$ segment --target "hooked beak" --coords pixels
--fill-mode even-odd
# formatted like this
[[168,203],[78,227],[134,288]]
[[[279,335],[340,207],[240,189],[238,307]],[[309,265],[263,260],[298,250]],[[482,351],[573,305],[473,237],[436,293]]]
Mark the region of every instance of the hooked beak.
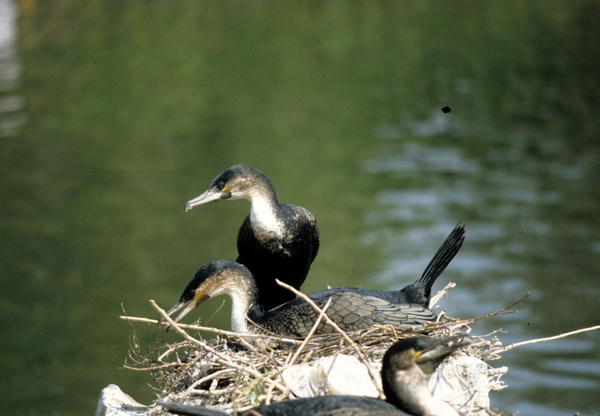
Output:
[[215,188],[211,188],[206,191],[197,197],[191,200],[186,203],[186,212],[190,210],[196,206],[204,204],[213,201],[221,199],[224,195],[223,191],[220,191]]
[[[175,304],[172,308],[167,311],[167,315],[171,316],[174,313],[182,309],[184,309],[179,314],[174,320],[174,322],[178,322],[186,315],[197,306],[202,303],[210,297],[205,294],[196,294],[192,300],[186,301],[180,301]],[[161,324],[164,319],[161,317],[158,323]],[[170,326],[167,326],[165,331],[169,332]]]
[[[456,350],[472,343],[472,341],[460,336],[441,338],[426,349],[415,353],[414,361],[426,375],[432,374],[441,362]],[[462,338],[464,339],[460,342],[456,342],[452,345],[441,348],[436,348],[440,345],[445,344],[451,341],[455,341]]]

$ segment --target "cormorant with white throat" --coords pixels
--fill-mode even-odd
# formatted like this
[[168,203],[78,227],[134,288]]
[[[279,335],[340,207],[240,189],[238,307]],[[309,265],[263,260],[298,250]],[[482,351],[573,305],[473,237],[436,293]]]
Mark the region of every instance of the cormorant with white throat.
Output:
[[[403,331],[436,319],[436,314],[429,309],[430,282],[434,281],[457,253],[464,240],[464,226],[457,226],[447,238],[435,255],[418,281],[399,291],[387,291],[356,288],[342,288],[328,289],[307,295],[322,310],[331,298],[330,304],[325,312],[344,332],[371,328],[374,324],[391,325]],[[177,322],[197,306],[209,298],[224,294],[229,295],[232,299],[231,327],[233,331],[241,333],[267,333],[280,336],[295,337],[305,337],[318,319],[319,313],[302,298],[292,300],[276,308],[266,311],[257,303],[257,287],[250,271],[244,266],[235,262],[220,260],[208,263],[200,268],[192,280],[188,283],[179,300],[166,314],[170,315],[183,309],[174,321]],[[318,325],[316,333],[321,334],[331,333],[335,330],[323,320]]]
[[239,164],[229,167],[217,176],[206,191],[199,196],[187,202],[186,211],[205,203],[218,200],[248,199],[251,204],[251,210],[239,230],[237,242],[238,256],[236,262],[243,264],[249,269],[254,277],[258,291],[258,302],[266,311],[295,298],[293,293],[276,284],[275,279],[279,279],[299,290],[306,277],[319,249],[319,232],[315,218],[307,209],[297,206],[279,203],[274,189],[268,177],[262,172],[248,165]]

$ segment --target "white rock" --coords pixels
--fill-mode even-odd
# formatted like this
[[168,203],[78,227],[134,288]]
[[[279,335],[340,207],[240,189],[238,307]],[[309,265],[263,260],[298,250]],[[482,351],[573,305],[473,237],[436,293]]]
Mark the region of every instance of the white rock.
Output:
[[470,415],[485,416],[489,414],[484,410],[489,408],[489,394],[490,388],[488,374],[488,365],[478,358],[467,356],[452,357],[440,365],[430,380],[429,385],[434,397],[439,398],[447,402],[462,413],[466,413]]
[[[341,354],[335,357],[324,357],[311,364],[295,365],[283,371],[282,376],[286,384],[297,397],[314,397],[318,395],[357,395],[378,397],[378,389],[373,383],[369,376],[367,368],[355,357]],[[377,377],[379,372],[377,369]]]
[[145,414],[148,409],[148,407],[137,402],[132,398],[126,394],[115,384],[111,384],[103,389],[95,412],[95,416],[135,416]]

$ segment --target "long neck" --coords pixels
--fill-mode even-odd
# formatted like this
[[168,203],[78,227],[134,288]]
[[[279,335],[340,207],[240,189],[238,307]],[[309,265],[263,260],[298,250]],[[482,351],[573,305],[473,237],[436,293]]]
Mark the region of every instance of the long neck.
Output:
[[251,333],[256,332],[253,325],[248,323],[248,318],[260,321],[262,310],[256,311],[256,307],[258,299],[258,294],[255,282],[251,277],[244,276],[237,278],[229,284],[224,287],[222,293],[228,293],[232,300],[232,304],[231,323],[232,331],[240,333]]
[[253,193],[250,199],[251,205],[250,219],[252,227],[257,233],[280,234],[283,232],[281,219],[278,216],[280,209],[275,193],[271,185],[264,183]]
[[427,382],[429,377],[425,376],[415,367],[413,368],[396,374],[394,380],[385,392],[388,401],[402,410],[410,413],[416,416],[459,416],[458,412],[448,404],[441,400],[433,397],[429,390]]

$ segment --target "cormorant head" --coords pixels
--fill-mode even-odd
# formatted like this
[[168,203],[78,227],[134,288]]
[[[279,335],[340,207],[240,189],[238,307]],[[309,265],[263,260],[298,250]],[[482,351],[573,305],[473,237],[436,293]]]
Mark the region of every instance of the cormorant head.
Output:
[[229,294],[243,292],[247,293],[256,290],[252,276],[249,270],[241,264],[235,262],[223,260],[218,260],[206,264],[199,269],[189,283],[188,283],[179,300],[167,313],[169,316],[178,311],[183,309],[174,321],[178,322],[193,309],[208,299],[223,294]]
[[[434,338],[423,336],[419,336],[398,341],[390,347],[384,356],[382,366],[382,383],[384,392],[388,401],[403,409],[411,409],[409,405],[402,399],[408,395],[399,393],[398,389],[420,384],[426,386],[430,377],[442,361],[456,350],[471,343],[471,341],[460,336],[441,338]],[[448,345],[451,341],[453,345]]]
[[190,210],[196,206],[221,199],[251,199],[254,193],[259,192],[263,189],[267,189],[274,193],[271,183],[264,173],[248,165],[242,164],[232,166],[221,173],[214,179],[208,189],[199,196],[187,202],[186,207],[186,211]]

